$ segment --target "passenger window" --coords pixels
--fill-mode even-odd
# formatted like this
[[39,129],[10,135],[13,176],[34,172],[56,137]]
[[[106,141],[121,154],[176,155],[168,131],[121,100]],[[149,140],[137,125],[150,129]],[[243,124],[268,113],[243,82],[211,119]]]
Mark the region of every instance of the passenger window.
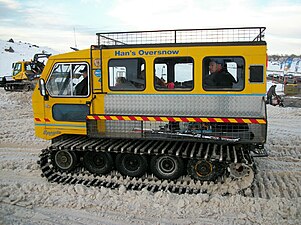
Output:
[[113,59],[109,61],[109,86],[110,90],[144,90],[145,88],[145,63],[144,59]]
[[231,91],[231,90],[235,91],[239,91],[244,89],[245,73],[245,65],[243,57],[206,57],[203,61],[203,79],[202,84],[204,90],[211,90],[215,91],[222,90]]
[[89,93],[89,86],[88,65],[85,63],[59,63],[55,65],[47,82],[46,85],[47,90],[51,96],[64,96],[68,97],[87,96]]
[[155,90],[193,90],[193,59],[189,57],[173,57],[171,58],[159,58],[155,59],[154,63],[155,69],[154,79],[155,83]]

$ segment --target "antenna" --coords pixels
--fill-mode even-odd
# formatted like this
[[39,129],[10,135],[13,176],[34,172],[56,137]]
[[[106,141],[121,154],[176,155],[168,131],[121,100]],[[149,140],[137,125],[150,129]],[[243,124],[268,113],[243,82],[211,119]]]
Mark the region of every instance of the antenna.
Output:
[[76,38],[75,27],[73,27],[74,33],[74,38],[75,44],[75,48],[77,48]]

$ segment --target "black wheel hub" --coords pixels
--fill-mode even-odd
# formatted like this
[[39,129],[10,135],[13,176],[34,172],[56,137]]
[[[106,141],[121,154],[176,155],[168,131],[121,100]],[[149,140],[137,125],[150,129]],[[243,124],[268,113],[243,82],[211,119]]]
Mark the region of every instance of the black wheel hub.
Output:
[[93,158],[93,164],[96,165],[94,166],[98,168],[102,168],[107,164],[105,163],[106,161],[103,156],[95,156],[97,157]]
[[211,172],[212,174],[212,164],[209,163],[205,161],[201,161],[199,162],[195,165],[195,167],[196,173],[200,176],[208,176]]
[[174,161],[170,158],[161,158],[158,163],[159,165],[160,170],[164,173],[171,173],[176,169],[176,165]]
[[125,176],[136,177],[140,177],[145,174],[146,171],[148,166],[146,157],[144,155],[126,154],[118,154],[116,157],[116,167],[119,172],[123,175]]
[[73,169],[75,167],[77,160],[75,153],[67,151],[59,151],[55,153],[54,158],[54,166],[55,164],[57,168],[63,171],[69,171]]
[[113,161],[112,157],[109,153],[101,152],[87,152],[84,157],[83,162],[86,169],[92,173],[99,174],[105,174],[111,171],[113,167]]
[[127,170],[132,171],[137,171],[135,170],[139,169],[140,165],[140,161],[135,157],[137,156],[127,156],[129,155],[125,156],[124,161],[124,166]]
[[195,179],[203,181],[215,181],[219,174],[216,167],[215,163],[205,160],[190,160],[188,163],[188,171],[189,175],[193,177]]
[[153,173],[157,178],[162,179],[167,179],[173,180],[178,178],[183,174],[184,166],[183,162],[180,158],[173,156],[164,155],[161,155],[157,156],[153,156],[151,160],[151,169]]

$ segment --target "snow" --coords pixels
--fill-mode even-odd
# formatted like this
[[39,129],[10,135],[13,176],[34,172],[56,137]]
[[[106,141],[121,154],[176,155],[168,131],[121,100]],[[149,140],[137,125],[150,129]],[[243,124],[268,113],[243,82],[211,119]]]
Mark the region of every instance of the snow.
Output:
[[257,158],[256,162],[259,171],[255,178],[254,197],[245,197],[239,194],[232,194],[224,196],[217,193],[192,195],[184,194],[180,195],[167,192],[128,191],[122,186],[118,189],[114,190],[103,188],[88,187],[80,185],[65,185],[47,182],[41,175],[37,162],[40,151],[51,143],[34,137],[33,113],[31,107],[31,92],[9,93],[0,88],[0,124],[1,128],[0,133],[0,224],[102,224],[106,225],[119,224],[213,224],[217,225],[226,224],[300,224],[301,218],[301,128],[301,108],[281,108],[268,105],[268,140],[266,146],[270,153],[269,158]]
[[[0,40],[0,77],[7,76],[12,76],[12,63],[19,61],[28,61],[32,59],[33,59],[34,54],[43,52],[46,53],[57,54],[60,53],[56,51],[47,47],[41,47],[37,45],[28,43],[26,43],[19,41],[15,41],[14,43],[2,40]],[[5,49],[9,49],[11,47],[14,51],[13,53],[6,51],[5,50]]]

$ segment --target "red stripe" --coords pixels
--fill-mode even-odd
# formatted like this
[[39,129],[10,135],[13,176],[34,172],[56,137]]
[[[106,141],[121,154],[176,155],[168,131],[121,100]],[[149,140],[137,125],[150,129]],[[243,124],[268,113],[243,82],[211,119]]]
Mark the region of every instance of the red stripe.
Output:
[[175,119],[172,117],[167,117],[167,119],[171,122],[175,122]]
[[51,121],[47,118],[43,118],[45,119],[45,122],[49,122]]
[[196,122],[202,122],[201,118],[194,118]]
[[208,118],[209,121],[212,122],[216,122],[216,120],[212,118]]
[[41,119],[39,118],[35,118],[36,121],[41,122]]
[[141,117],[143,121],[149,121],[149,119],[147,117],[143,116]]
[[180,119],[184,122],[188,122],[190,121],[186,118],[182,118]]
[[[226,123],[234,123],[229,120],[234,120],[238,123],[246,123],[244,120],[244,118],[204,118],[207,120],[212,123],[214,123],[219,122],[215,119],[218,119],[221,124],[221,122]],[[175,122],[177,121],[176,118],[178,118],[183,122],[189,122],[188,118],[187,118],[185,117],[165,117],[163,118],[167,118],[167,120],[171,122]],[[159,122],[163,121],[160,116],[154,117],[140,116],[136,116],[138,117],[142,119],[144,121],[150,121],[149,117],[150,118],[153,118],[154,120]],[[259,123],[258,119],[250,118],[248,119],[250,122],[251,123],[256,124],[260,124]],[[205,121],[201,118],[197,117],[189,117],[189,118],[193,118],[195,121],[196,122],[203,122]],[[113,120],[112,115],[104,115],[105,119],[108,120]],[[121,120],[123,121],[126,119],[122,118],[125,116],[117,115],[116,116],[117,120]],[[130,120],[134,121],[138,121],[137,120],[135,117],[135,116],[127,116]],[[100,120],[100,117],[96,115],[94,115],[92,116],[94,120]],[[35,121],[39,122],[43,121],[39,118],[34,118]],[[44,118],[45,122],[50,122],[50,119],[46,118]],[[261,119],[265,122],[267,121],[265,119]],[[87,115],[87,119],[89,119],[88,117]]]
[[245,123],[242,118],[236,118],[235,120],[239,123]]
[[227,118],[221,118],[222,121],[226,123],[230,123],[229,119]]
[[161,121],[163,120],[159,117],[155,117],[153,118],[157,121]]
[[125,119],[121,116],[116,116],[118,120],[123,120]]
[[112,120],[111,116],[103,116],[107,119],[105,120]]
[[258,124],[258,121],[255,119],[249,119],[252,123],[257,124]]

